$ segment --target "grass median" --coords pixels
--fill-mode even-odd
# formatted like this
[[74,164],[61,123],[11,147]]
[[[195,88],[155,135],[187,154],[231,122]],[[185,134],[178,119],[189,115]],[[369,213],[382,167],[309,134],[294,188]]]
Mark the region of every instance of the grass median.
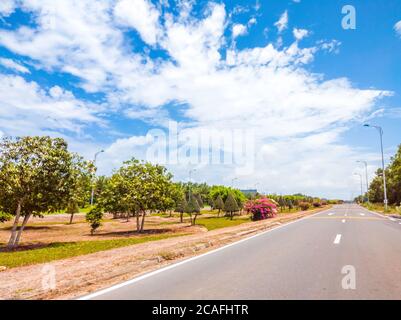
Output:
[[155,235],[132,238],[110,240],[82,241],[76,242],[54,243],[50,244],[45,247],[41,248],[25,250],[11,251],[0,252],[0,266],[4,266],[8,268],[12,268],[22,266],[40,263],[44,263],[56,260],[78,256],[107,250],[151,241],[155,241],[175,237],[188,235],[184,233],[173,234]]

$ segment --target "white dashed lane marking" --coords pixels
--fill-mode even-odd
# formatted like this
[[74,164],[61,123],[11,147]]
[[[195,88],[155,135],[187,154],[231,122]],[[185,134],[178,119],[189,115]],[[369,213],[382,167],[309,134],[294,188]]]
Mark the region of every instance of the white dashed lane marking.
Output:
[[341,236],[342,238],[341,234],[337,234],[335,239],[333,243],[335,244],[339,244],[341,240]]

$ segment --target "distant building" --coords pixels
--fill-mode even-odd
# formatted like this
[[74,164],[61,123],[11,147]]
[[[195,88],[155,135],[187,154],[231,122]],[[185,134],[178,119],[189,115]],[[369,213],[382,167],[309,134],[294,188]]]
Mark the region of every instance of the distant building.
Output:
[[254,196],[258,193],[257,189],[246,189],[244,190],[240,190],[243,194],[248,195]]

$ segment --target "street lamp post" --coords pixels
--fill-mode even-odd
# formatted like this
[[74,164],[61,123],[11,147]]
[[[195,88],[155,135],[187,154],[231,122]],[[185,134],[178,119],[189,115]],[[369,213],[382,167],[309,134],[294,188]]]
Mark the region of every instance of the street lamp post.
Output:
[[358,173],[354,173],[354,175],[358,175],[360,178],[361,195],[361,200],[363,203],[363,188],[362,175]]
[[360,160],[356,161],[359,163],[363,163],[365,166],[366,184],[366,188],[367,194],[366,192],[367,197],[367,201],[369,204],[369,190],[368,173],[368,166],[367,161]]
[[[99,150],[101,151],[96,152],[94,156],[93,164],[94,166],[94,170],[96,170],[95,167],[96,169],[96,163],[97,157],[99,154],[104,152],[104,150]],[[93,206],[94,196],[94,184],[92,180],[91,198],[90,201],[90,205]],[[94,172],[94,177],[95,175],[95,171]]]
[[384,201],[385,211],[387,211],[388,207],[387,191],[386,184],[385,170],[384,163],[383,141],[383,131],[382,127],[368,124],[364,124],[365,127],[371,127],[377,129],[379,133],[380,137],[381,152],[382,162],[382,169],[383,181],[384,197]]

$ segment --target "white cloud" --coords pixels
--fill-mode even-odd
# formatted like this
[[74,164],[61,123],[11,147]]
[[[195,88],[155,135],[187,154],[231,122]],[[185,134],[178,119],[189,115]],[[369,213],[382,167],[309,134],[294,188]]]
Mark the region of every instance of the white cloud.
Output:
[[247,31],[247,27],[245,25],[241,24],[234,24],[232,30],[233,38],[235,38],[241,35],[247,34],[246,33]]
[[86,124],[91,123],[101,123],[95,113],[100,110],[94,105],[85,103],[76,99],[72,93],[64,90],[56,86],[47,91],[41,89],[37,83],[25,81],[22,77],[0,74],[0,93],[2,106],[0,110],[0,128],[8,135],[46,134],[60,132],[79,133]]
[[394,29],[400,37],[401,35],[401,20],[399,21],[394,25]]
[[156,39],[160,31],[158,22],[160,14],[156,8],[150,1],[144,0],[120,0],[117,4],[114,9],[114,14],[117,20],[122,24],[131,27],[135,28],[140,34],[142,39],[149,44],[156,44]]
[[9,69],[22,73],[30,73],[29,69],[22,65],[10,59],[4,58],[0,58],[0,64]]
[[293,30],[293,34],[296,40],[300,41],[301,40],[309,35],[309,31],[305,29],[300,29],[294,28]]
[[280,17],[278,21],[275,24],[275,25],[277,28],[279,33],[280,33],[286,29],[287,29],[288,25],[288,14],[287,9]]
[[[12,51],[35,60],[42,69],[67,72],[81,79],[81,87],[90,92],[105,92],[110,108],[121,115],[164,125],[170,116],[165,106],[172,103],[186,107],[183,111],[191,131],[253,128],[257,132],[258,152],[256,163],[258,171],[239,180],[242,186],[252,186],[258,179],[269,191],[340,194],[344,188],[348,188],[350,169],[354,164],[355,150],[339,142],[339,137],[349,124],[374,110],[378,100],[389,93],[385,91],[355,88],[347,78],[331,79],[310,72],[305,66],[312,61],[319,50],[335,51],[339,42],[321,42],[311,47],[300,47],[299,40],[306,35],[303,29],[294,29],[295,43],[275,48],[271,42],[261,47],[252,47],[244,49],[228,48],[225,32],[229,25],[224,4],[209,3],[202,17],[191,15],[191,2],[183,2],[182,13],[177,16],[165,14],[147,1],[119,1],[116,7],[109,1],[81,0],[44,0],[24,2],[23,10],[34,13],[38,28],[22,27],[16,30],[0,30],[0,44]],[[36,84],[17,77],[2,77],[0,95],[5,97],[7,108],[2,109],[0,129],[7,132],[43,132],[43,128],[82,131],[82,122],[92,123],[97,121],[98,107],[82,102],[61,88],[43,90]],[[107,148],[103,165],[109,168],[134,155],[142,158],[144,151],[143,136],[117,140]],[[127,44],[124,33],[128,28],[135,28],[145,42],[164,51],[170,59],[153,59],[146,53],[133,51]],[[229,183],[235,171],[229,165],[215,168],[201,168],[198,172],[200,179],[215,183]],[[275,25],[280,33],[288,27],[288,14],[286,10]],[[179,179],[187,177],[186,166],[173,169]],[[51,122],[48,115],[59,120]]]
[[0,17],[3,16],[7,17],[8,16],[15,11],[15,1],[13,0],[1,0],[0,3]]

